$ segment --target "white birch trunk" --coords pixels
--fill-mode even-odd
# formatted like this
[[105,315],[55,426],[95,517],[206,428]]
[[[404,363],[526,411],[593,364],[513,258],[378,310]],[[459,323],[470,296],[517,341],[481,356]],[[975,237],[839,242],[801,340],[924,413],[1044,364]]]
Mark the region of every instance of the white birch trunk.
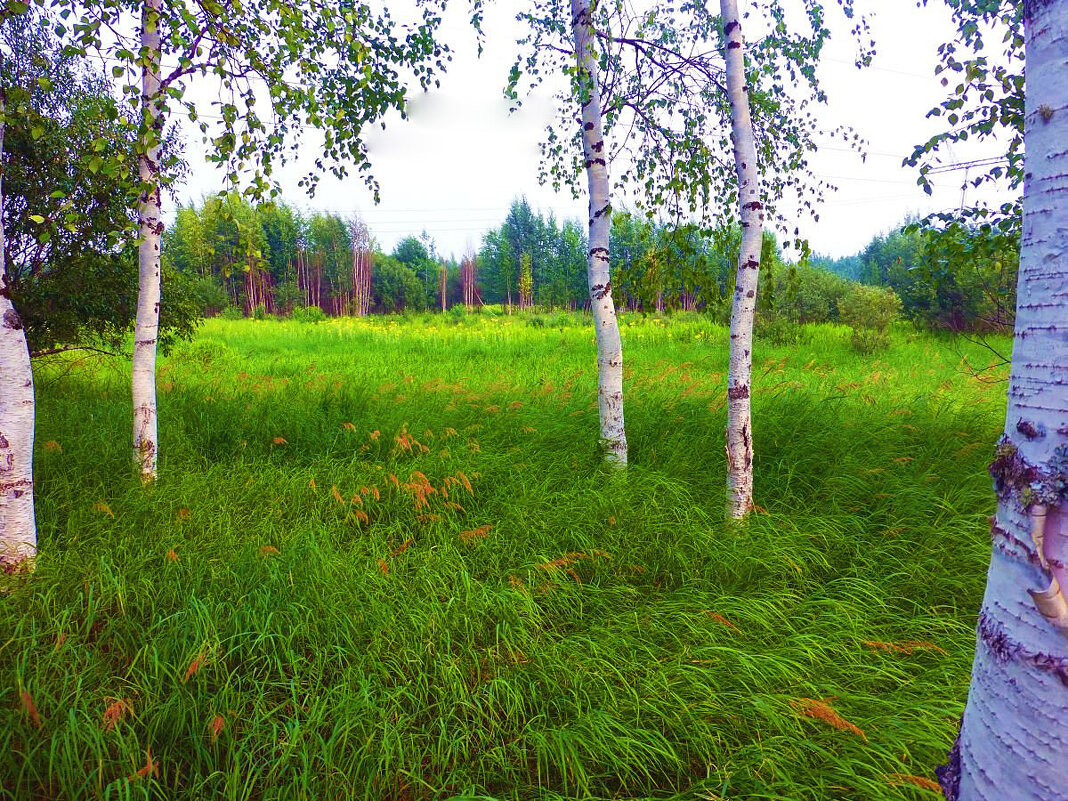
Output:
[[1014,343],[1005,434],[991,469],[999,495],[988,581],[977,629],[977,646],[970,691],[959,740],[939,776],[948,799],[972,801],[1054,801],[1068,798],[1068,617],[1060,587],[1068,587],[1068,494],[1058,482],[1068,471],[1068,152],[1068,3],[1051,0],[1025,2],[1026,66],[1026,157],[1022,237]]
[[727,516],[732,519],[744,519],[753,505],[753,454],[751,412],[751,375],[753,330],[763,231],[764,213],[759,193],[760,184],[744,59],[745,49],[737,0],[721,0],[721,14],[726,42],[726,78],[733,123],[732,135],[737,176],[742,238],[737,269],[730,330],[726,448],[728,467],[727,492]]
[[602,442],[608,462],[622,467],[628,461],[623,410],[623,364],[621,339],[611,289],[609,262],[609,248],[611,209],[607,155],[603,134],[598,75],[598,60],[592,41],[593,36],[590,0],[571,0],[572,24],[578,69],[584,86],[581,109],[582,137],[589,188],[589,230],[588,283],[595,327],[599,374],[599,406]]
[[160,39],[158,25],[162,0],[143,0],[141,35],[142,54],[147,60],[142,69],[142,87],[143,139],[138,160],[140,179],[147,187],[141,196],[139,207],[140,240],[139,251],[139,286],[132,362],[133,454],[143,482],[148,483],[156,479],[158,458],[158,437],[155,372],[161,293],[161,235],[163,227],[160,209],[160,141],[162,128],[159,65],[160,57]]
[[[36,551],[36,533],[34,512],[32,466],[35,410],[32,367],[24,329],[10,299],[6,275],[5,239],[2,223],[3,200],[2,177],[0,172],[0,573],[12,573],[32,566]],[[4,121],[4,100],[0,87],[0,158],[3,153]]]

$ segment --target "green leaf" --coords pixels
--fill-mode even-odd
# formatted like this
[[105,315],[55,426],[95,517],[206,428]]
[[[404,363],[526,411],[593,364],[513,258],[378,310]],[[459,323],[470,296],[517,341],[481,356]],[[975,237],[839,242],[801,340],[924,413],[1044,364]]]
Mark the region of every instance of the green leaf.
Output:
[[31,138],[35,141],[39,139],[44,135],[45,131],[43,126],[36,126],[31,128],[30,135],[31,133]]
[[45,218],[42,216],[37,214],[29,215],[29,219],[35,223],[39,224],[43,224],[45,222]]

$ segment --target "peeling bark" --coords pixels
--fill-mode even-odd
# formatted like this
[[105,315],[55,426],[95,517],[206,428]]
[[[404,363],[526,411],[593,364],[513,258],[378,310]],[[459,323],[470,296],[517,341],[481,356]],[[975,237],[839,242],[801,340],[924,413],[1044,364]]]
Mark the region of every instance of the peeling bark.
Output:
[[727,489],[727,516],[732,519],[743,519],[753,506],[753,450],[751,438],[751,386],[753,329],[763,232],[764,214],[759,192],[760,187],[754,133],[745,74],[744,42],[737,0],[721,0],[721,14],[727,46],[725,53],[727,90],[732,111],[732,130],[742,233],[732,308],[729,363],[726,444],[728,468]]
[[[35,406],[32,366],[25,332],[20,319],[11,302],[5,270],[5,240],[3,228],[0,222],[0,573],[11,573],[32,567],[36,552],[36,535],[32,471]],[[0,158],[3,152],[5,98],[0,86]],[[0,221],[3,208],[2,173],[0,171]]]
[[970,690],[959,741],[939,776],[947,798],[971,801],[1050,801],[1068,798],[1068,639],[1063,591],[1068,561],[1068,462],[1068,395],[1064,377],[1068,372],[1068,235],[1068,206],[1063,199],[1068,189],[1068,92],[1068,3],[1035,1],[1026,6],[1026,162],[1016,324],[1005,432],[992,468],[998,495],[997,515],[992,530],[994,548],[977,633],[977,645]]
[[583,147],[589,190],[589,229],[588,284],[595,327],[599,374],[598,386],[601,439],[608,462],[621,467],[628,461],[623,410],[623,362],[621,338],[611,290],[609,251],[611,216],[610,188],[603,132],[596,51],[594,47],[590,0],[571,0],[572,26],[578,70],[585,90],[580,96]]
[[160,142],[163,123],[161,109],[163,101],[160,90],[160,38],[158,24],[162,0],[145,0],[142,8],[141,45],[146,61],[142,69],[142,141],[138,161],[140,180],[144,186],[139,205],[139,285],[132,365],[133,434],[133,456],[143,482],[150,483],[157,477],[158,435],[155,374],[161,292],[161,236],[163,228],[160,206]]

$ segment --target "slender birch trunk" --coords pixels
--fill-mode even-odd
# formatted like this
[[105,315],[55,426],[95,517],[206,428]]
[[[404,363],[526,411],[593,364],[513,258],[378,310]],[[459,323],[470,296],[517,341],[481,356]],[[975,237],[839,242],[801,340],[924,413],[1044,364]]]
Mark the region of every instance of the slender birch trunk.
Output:
[[601,435],[607,461],[622,467],[628,461],[623,409],[623,363],[621,338],[611,289],[609,255],[611,208],[607,155],[603,136],[597,56],[593,41],[593,24],[590,0],[571,0],[572,24],[581,89],[581,111],[582,137],[589,188],[589,228],[588,283],[596,335],[599,375],[599,404]]
[[142,66],[142,139],[138,162],[140,179],[145,186],[139,204],[140,241],[139,250],[139,285],[132,364],[133,431],[133,454],[143,482],[150,483],[157,477],[158,439],[155,372],[161,293],[161,237],[163,226],[160,209],[160,143],[162,127],[160,85],[160,37],[158,27],[162,0],[144,0],[141,30]]
[[[32,471],[35,406],[32,367],[25,333],[20,319],[11,302],[5,267],[6,261],[4,230],[2,225],[3,209],[2,172],[0,172],[0,573],[13,573],[32,566],[36,551],[36,532],[34,512]],[[4,122],[5,108],[3,90],[0,86],[0,160],[3,154]]]
[[763,231],[764,214],[759,192],[760,184],[745,68],[745,48],[737,0],[721,0],[721,14],[726,42],[726,77],[733,124],[732,135],[737,176],[742,234],[731,319],[728,381],[727,452],[728,469],[727,490],[727,516],[732,519],[742,519],[749,513],[753,502],[753,455],[751,413],[751,378],[753,330]]
[[1068,608],[1061,588],[1068,587],[1068,422],[1068,325],[1068,150],[1068,69],[1068,2],[1033,0],[1025,5],[1026,67],[1026,156],[1022,234],[1014,344],[1005,431],[991,468],[998,497],[997,515],[992,528],[993,550],[985,596],[978,620],[976,652],[969,695],[959,739],[939,777],[948,799],[972,801],[1053,801],[1068,797]]

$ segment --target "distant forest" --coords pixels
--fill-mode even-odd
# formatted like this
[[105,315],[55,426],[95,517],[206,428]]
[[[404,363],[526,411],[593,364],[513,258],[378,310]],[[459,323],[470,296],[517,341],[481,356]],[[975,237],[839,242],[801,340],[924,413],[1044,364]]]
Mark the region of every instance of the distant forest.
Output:
[[[403,238],[390,253],[384,253],[363,221],[327,213],[302,214],[284,202],[255,206],[231,194],[182,208],[164,234],[164,268],[194,280],[197,295],[208,314],[287,314],[317,308],[325,315],[383,313],[500,305],[508,309],[583,309],[589,300],[586,282],[586,225],[541,214],[524,199],[515,200],[501,225],[485,234],[477,252],[444,256],[427,233]],[[929,327],[952,330],[1002,330],[1012,326],[1019,241],[1017,233],[957,225],[941,229],[904,225],[871,241],[859,254],[835,260],[821,255],[790,260],[772,232],[765,233],[758,312],[765,323],[772,319],[797,323],[837,321],[839,300],[857,283],[889,287],[899,296],[904,316]],[[741,229],[661,225],[624,211],[613,214],[611,234],[613,293],[620,308],[642,312],[699,311],[727,320]]]

